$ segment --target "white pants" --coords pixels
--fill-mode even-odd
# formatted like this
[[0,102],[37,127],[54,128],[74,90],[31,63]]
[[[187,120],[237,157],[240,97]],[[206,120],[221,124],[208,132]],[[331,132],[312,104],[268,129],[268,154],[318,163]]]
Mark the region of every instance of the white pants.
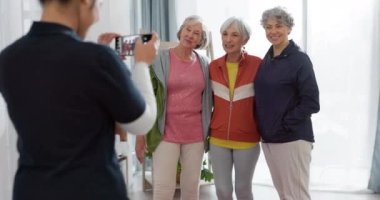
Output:
[[182,200],[199,200],[199,188],[200,174],[204,150],[204,145],[203,141],[198,143],[186,144],[178,144],[161,141],[153,154],[153,200],[169,200],[173,199],[176,186],[176,172],[178,160],[180,159],[181,167],[180,183],[181,195]]
[[312,143],[302,140],[292,141],[294,142],[282,143],[262,143],[263,150],[272,178],[275,187],[278,193],[281,200],[310,200],[309,188],[309,177],[311,157]]

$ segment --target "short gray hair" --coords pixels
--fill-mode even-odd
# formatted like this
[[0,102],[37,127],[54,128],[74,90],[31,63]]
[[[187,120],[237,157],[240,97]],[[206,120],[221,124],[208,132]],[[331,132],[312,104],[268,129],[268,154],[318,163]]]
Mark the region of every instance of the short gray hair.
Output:
[[284,7],[278,7],[280,6],[269,9],[263,12],[261,21],[261,25],[265,28],[266,23],[269,18],[275,18],[277,21],[278,22],[285,25],[291,29],[294,25],[294,20],[290,13],[288,13]]
[[250,37],[251,33],[251,29],[250,27],[243,19],[235,17],[230,17],[223,23],[220,29],[220,33],[223,34],[224,30],[225,31],[232,26],[234,26],[237,30],[242,36],[244,40],[247,39],[247,41]]
[[209,42],[209,36],[207,27],[204,24],[202,18],[196,15],[191,15],[185,19],[177,33],[177,38],[180,39],[180,35],[182,31],[186,26],[191,24],[200,23],[202,26],[202,32],[201,36],[202,36],[201,40],[201,44],[198,45],[194,48],[197,49],[201,49],[207,47],[207,46]]

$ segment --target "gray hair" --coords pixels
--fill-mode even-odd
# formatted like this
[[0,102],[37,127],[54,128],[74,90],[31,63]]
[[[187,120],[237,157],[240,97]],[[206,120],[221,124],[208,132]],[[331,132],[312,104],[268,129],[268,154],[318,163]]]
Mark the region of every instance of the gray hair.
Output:
[[261,21],[261,25],[265,28],[266,23],[269,18],[274,18],[278,21],[277,22],[285,25],[291,29],[294,25],[294,20],[290,13],[289,14],[286,10],[286,8],[280,7],[275,7],[271,9],[269,9],[263,12]]
[[183,29],[187,26],[192,24],[199,23],[202,25],[202,32],[201,36],[202,36],[201,40],[201,44],[198,45],[194,48],[197,49],[201,49],[207,47],[207,46],[209,42],[209,36],[207,27],[204,24],[202,18],[196,15],[191,15],[185,19],[177,33],[177,38],[180,39],[180,35]]
[[220,33],[223,34],[224,30],[225,31],[232,26],[236,28],[238,32],[242,35],[243,39],[244,40],[249,39],[251,34],[251,29],[250,27],[243,19],[234,17],[230,17],[223,23],[220,29]]

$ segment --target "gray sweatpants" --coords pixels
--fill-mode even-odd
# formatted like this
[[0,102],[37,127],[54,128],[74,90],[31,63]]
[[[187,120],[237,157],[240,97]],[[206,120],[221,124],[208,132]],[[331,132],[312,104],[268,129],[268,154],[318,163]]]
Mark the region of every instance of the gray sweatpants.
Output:
[[234,174],[235,184],[235,193],[238,200],[253,200],[252,187],[252,180],[255,168],[260,152],[260,144],[257,144],[256,146],[249,149],[239,150],[232,149],[220,147],[211,144],[209,154],[214,175],[214,182],[218,199],[219,200],[233,200],[233,188],[232,169],[234,168],[235,176]]

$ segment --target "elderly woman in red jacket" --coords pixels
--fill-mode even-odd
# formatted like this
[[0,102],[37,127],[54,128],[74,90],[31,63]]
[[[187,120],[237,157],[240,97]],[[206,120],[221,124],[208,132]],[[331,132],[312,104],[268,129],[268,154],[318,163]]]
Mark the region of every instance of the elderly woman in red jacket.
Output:
[[210,63],[210,75],[212,83],[214,106],[211,123],[210,148],[210,156],[212,164],[217,195],[218,199],[229,200],[233,199],[232,169],[234,168],[235,186],[235,191],[237,199],[253,199],[252,189],[252,180],[254,171],[260,152],[260,145],[259,147],[260,135],[256,123],[254,111],[254,104],[255,98],[253,90],[255,77],[262,59],[248,54],[244,49],[244,45],[248,42],[251,32],[250,28],[243,20],[233,17],[231,17],[224,22],[220,29],[222,37],[222,43],[226,54]]

